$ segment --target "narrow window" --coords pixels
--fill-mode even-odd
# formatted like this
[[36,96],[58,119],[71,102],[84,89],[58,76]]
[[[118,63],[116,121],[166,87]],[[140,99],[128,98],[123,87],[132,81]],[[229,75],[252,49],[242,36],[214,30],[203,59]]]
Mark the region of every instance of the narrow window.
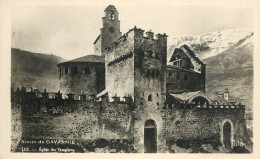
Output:
[[112,11],[110,11],[109,15],[109,19],[114,20],[114,12]]
[[147,75],[148,78],[150,75],[150,70],[148,68],[147,72],[146,76]]
[[170,80],[172,77],[172,73],[170,71],[169,76]]
[[149,57],[152,57],[152,53],[153,52],[149,51]]
[[159,54],[157,52],[155,55],[155,58],[159,59]]
[[152,95],[148,95],[148,101],[152,101]]
[[159,70],[156,70],[156,77],[159,78],[160,72],[159,74]]
[[90,70],[89,66],[86,66],[84,72],[85,70],[85,74],[90,74]]
[[60,66],[59,70],[60,78],[62,75],[62,68]]
[[177,73],[177,80],[179,80],[179,73]]
[[189,75],[185,74],[184,79],[186,82],[188,80],[188,76]]
[[68,74],[68,67],[65,67],[65,74]]
[[152,70],[151,75],[153,78],[155,75],[155,70]]

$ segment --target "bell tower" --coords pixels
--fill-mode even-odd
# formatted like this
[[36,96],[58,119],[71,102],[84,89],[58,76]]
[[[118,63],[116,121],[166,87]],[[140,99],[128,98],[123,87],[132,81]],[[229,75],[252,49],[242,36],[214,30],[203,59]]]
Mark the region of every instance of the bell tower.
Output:
[[110,5],[104,10],[105,14],[105,17],[102,18],[103,24],[103,28],[102,26],[100,35],[101,45],[101,55],[103,55],[104,49],[104,48],[108,47],[108,46],[119,38],[120,38],[121,34],[120,29],[120,22],[118,18],[118,14],[119,14],[115,7],[116,6]]

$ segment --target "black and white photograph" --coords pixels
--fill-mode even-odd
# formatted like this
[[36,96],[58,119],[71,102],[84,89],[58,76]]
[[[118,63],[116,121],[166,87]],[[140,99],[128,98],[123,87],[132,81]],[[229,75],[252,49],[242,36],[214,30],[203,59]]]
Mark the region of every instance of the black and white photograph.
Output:
[[207,5],[200,3],[182,3],[176,1],[164,3],[158,1],[122,2],[110,2],[96,3],[76,4],[70,3],[62,5],[54,4],[24,5],[20,3],[16,5],[11,5],[9,21],[10,25],[9,39],[5,39],[10,45],[4,54],[9,54],[10,74],[8,84],[3,83],[9,92],[9,105],[0,105],[10,110],[9,121],[1,118],[2,122],[9,122],[10,128],[10,145],[8,149],[11,154],[74,153],[119,153],[138,154],[142,153],[185,154],[191,153],[198,154],[251,154],[257,151],[254,147],[255,135],[253,122],[256,116],[252,115],[256,107],[253,99],[258,97],[254,95],[255,41],[255,17],[253,1],[249,1],[250,5],[245,5],[231,1],[228,5],[215,3]]

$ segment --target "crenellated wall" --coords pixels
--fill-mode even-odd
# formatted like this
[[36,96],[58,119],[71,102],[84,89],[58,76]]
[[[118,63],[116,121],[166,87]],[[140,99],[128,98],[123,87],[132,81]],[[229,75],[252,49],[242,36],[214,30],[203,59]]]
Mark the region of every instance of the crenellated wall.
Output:
[[[16,133],[22,132],[22,138],[36,139],[50,139],[73,140],[85,141],[86,140],[94,140],[99,138],[112,139],[128,139],[130,136],[132,119],[129,105],[130,104],[122,101],[108,102],[106,100],[102,101],[92,99],[90,100],[56,99],[50,99],[47,97],[37,97],[36,92],[14,92],[12,98],[12,105],[15,107],[22,105],[22,119],[19,119],[20,123],[22,120],[22,130],[17,129],[13,132],[17,137]],[[13,109],[13,121],[16,121],[17,115],[15,115],[16,111],[17,110]]]
[[153,101],[161,101],[160,97],[155,94],[152,101],[143,100],[143,104],[134,105],[132,102],[132,97],[124,97],[126,101],[121,101],[119,97],[114,97],[114,102],[107,102],[107,99],[96,99],[95,97],[87,98],[82,98],[82,100],[74,100],[73,98],[63,99],[60,93],[55,93],[55,99],[49,97],[49,92],[37,92],[32,89],[28,92],[23,88],[12,92],[11,96],[12,112],[12,150],[14,152],[21,139],[35,139],[33,140],[48,139],[82,141],[90,141],[102,138],[106,140],[117,139],[124,139],[133,142],[134,149],[138,152],[145,152],[145,135],[146,123],[151,120],[155,123],[157,152],[165,152],[172,142],[180,140],[205,140],[223,144],[223,125],[227,122],[231,124],[231,140],[233,144],[236,141],[247,141],[245,122],[244,116],[245,110],[245,105],[207,105],[209,106],[170,103],[169,100],[158,105]]

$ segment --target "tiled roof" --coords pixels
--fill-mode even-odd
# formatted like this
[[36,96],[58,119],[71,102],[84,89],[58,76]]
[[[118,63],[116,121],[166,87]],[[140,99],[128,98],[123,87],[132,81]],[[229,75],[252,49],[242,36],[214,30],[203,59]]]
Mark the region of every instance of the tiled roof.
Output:
[[93,55],[89,55],[85,56],[71,60],[63,62],[63,63],[58,64],[58,65],[70,63],[74,63],[89,62],[99,63],[103,63],[105,62],[105,58],[103,56]]

